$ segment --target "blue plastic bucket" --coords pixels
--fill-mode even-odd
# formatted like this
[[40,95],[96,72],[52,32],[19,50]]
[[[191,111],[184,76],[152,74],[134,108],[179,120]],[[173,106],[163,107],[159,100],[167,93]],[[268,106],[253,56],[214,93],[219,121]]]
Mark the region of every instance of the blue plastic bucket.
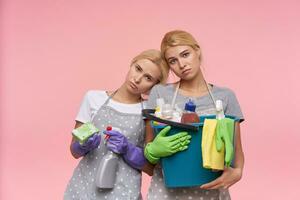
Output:
[[[177,187],[188,187],[199,186],[214,180],[219,177],[222,173],[222,171],[211,171],[213,170],[203,168],[202,153],[201,145],[202,139],[202,131],[205,118],[215,119],[215,115],[210,115],[208,116],[200,116],[200,123],[194,123],[193,125],[199,127],[198,131],[188,130],[172,126],[170,132],[169,130],[168,135],[173,135],[177,133],[182,131],[186,131],[192,136],[191,141],[187,150],[180,152],[168,157],[162,158],[161,161],[164,179],[166,187],[172,188]],[[152,126],[156,134],[161,130],[168,125],[154,125],[152,120]],[[225,116],[230,118],[235,119],[234,117],[230,116]]]

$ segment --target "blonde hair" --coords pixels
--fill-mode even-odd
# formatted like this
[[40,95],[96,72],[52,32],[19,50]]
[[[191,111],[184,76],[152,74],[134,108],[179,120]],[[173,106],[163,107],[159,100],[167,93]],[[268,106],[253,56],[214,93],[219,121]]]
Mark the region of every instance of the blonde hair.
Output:
[[149,60],[158,66],[161,72],[161,75],[159,79],[159,83],[165,84],[167,80],[169,73],[169,68],[166,62],[162,56],[161,52],[158,50],[152,49],[150,49],[142,52],[132,59],[131,64],[131,65],[138,61],[138,60],[145,59]]
[[168,48],[176,46],[182,46],[184,45],[192,47],[195,50],[199,50],[200,52],[200,62],[201,60],[201,51],[200,47],[198,43],[193,36],[189,33],[185,31],[179,30],[173,30],[175,31],[171,31],[165,34],[163,40],[162,38],[161,47],[161,51],[162,55],[164,58],[165,60],[165,53]]

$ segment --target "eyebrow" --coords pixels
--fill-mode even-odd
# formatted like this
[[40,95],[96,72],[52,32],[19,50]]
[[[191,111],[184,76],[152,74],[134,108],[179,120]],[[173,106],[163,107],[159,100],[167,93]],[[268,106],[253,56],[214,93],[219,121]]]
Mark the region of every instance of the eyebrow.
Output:
[[[155,78],[151,75],[149,73],[145,73],[146,76],[148,76],[153,80],[155,80]],[[144,71],[142,67],[138,64],[136,62],[136,66],[139,67],[142,71],[143,72]]]
[[188,49],[185,50],[180,53],[181,56],[189,51],[188,50]]
[[[178,54],[181,56],[185,53],[189,51],[190,50],[186,49]],[[169,63],[170,59],[175,59],[175,57],[171,57],[167,59]]]
[[169,63],[171,59],[177,59],[175,57],[171,57],[167,59],[168,61]]
[[154,80],[154,78],[148,73],[145,74],[145,75],[150,77],[150,78]]
[[143,69],[140,65],[136,63],[136,66],[140,68],[138,69],[141,69],[143,72]]

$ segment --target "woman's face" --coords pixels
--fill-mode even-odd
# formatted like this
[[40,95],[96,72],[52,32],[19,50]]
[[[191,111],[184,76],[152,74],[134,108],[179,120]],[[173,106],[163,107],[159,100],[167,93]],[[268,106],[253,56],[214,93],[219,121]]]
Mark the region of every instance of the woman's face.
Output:
[[175,46],[167,49],[165,53],[165,57],[168,64],[172,71],[180,78],[186,80],[190,80],[194,78],[200,71],[200,50],[196,50],[194,49],[190,46]]
[[126,84],[127,88],[131,93],[136,94],[140,94],[148,92],[156,83],[158,83],[159,79],[161,75],[161,72],[158,66],[151,61],[147,59],[141,59],[132,64],[126,78]]

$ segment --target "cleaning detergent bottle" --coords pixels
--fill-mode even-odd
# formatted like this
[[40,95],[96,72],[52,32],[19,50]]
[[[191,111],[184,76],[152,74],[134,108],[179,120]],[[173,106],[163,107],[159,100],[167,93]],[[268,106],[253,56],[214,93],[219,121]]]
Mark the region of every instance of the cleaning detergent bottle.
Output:
[[162,117],[162,113],[161,110],[162,112],[162,107],[165,103],[164,104],[164,99],[163,98],[159,98],[157,99],[156,100],[156,105],[155,112],[155,116],[161,118]]
[[181,123],[196,123],[200,122],[199,117],[195,111],[196,107],[196,105],[194,103],[190,98],[189,100],[185,105],[185,109],[181,117]]
[[[97,173],[96,180],[96,186],[99,188],[106,189],[110,189],[114,187],[115,182],[116,178],[116,174],[118,167],[118,155],[113,152],[108,150],[107,154],[104,156],[100,162]],[[108,131],[113,129],[111,128],[113,127],[108,126],[106,130]],[[106,135],[105,139],[107,140],[108,138]]]
[[171,118],[172,120],[173,114],[173,110],[171,104],[163,104],[162,107],[161,112],[162,118],[170,120]]
[[174,107],[173,116],[172,121],[180,123],[181,122],[182,112],[183,114],[182,108],[181,110],[177,104],[175,104]]

